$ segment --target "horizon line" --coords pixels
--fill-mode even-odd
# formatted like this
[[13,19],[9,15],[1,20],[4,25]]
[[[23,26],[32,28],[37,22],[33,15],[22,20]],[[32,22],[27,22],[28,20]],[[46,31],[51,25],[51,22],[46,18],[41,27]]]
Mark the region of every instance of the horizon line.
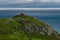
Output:
[[0,8],[0,10],[60,10],[60,8]]

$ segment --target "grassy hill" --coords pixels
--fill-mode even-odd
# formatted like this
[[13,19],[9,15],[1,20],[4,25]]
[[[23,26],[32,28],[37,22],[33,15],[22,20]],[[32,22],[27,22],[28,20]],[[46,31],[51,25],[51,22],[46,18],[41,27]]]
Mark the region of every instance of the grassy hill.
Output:
[[25,16],[17,15],[11,18],[0,18],[0,40],[58,40],[58,38],[56,38],[56,37],[58,33],[54,30],[48,25],[41,21],[35,18],[29,16],[23,15]]

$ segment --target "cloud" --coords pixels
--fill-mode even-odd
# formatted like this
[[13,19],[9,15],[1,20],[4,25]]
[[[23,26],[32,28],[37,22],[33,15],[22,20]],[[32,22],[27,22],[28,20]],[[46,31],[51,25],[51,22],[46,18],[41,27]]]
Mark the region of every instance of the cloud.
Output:
[[26,3],[33,2],[35,0],[0,0],[0,3]]
[[35,2],[43,2],[41,3],[52,2],[56,3],[60,2],[60,0],[0,0],[0,3],[24,3]]
[[33,0],[26,0],[29,2],[35,1]]
[[53,0],[39,0],[42,2],[51,2]]
[[27,0],[0,0],[0,3],[27,3]]
[[60,2],[60,0],[54,0],[54,2]]
[[42,2],[52,2],[56,3],[60,2],[60,0],[39,0]]

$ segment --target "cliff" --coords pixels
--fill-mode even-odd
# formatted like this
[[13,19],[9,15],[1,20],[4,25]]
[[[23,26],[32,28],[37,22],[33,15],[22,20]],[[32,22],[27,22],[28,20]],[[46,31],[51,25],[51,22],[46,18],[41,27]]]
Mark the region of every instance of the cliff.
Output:
[[52,28],[47,24],[35,18],[28,16],[24,15],[20,16],[22,15],[17,15],[11,18],[4,18],[0,19],[0,40],[58,40],[57,35],[58,37],[58,33]]

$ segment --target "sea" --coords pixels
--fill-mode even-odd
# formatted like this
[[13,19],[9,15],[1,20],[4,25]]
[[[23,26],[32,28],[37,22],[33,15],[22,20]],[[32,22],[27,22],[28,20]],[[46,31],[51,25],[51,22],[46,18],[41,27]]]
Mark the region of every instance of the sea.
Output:
[[43,21],[44,22],[48,24],[54,29],[58,32],[60,33],[60,10],[36,10],[30,11],[32,10],[28,11],[30,10],[0,10],[0,18],[10,18],[16,15],[20,15],[18,14],[23,13],[26,15],[31,16],[38,19]]

